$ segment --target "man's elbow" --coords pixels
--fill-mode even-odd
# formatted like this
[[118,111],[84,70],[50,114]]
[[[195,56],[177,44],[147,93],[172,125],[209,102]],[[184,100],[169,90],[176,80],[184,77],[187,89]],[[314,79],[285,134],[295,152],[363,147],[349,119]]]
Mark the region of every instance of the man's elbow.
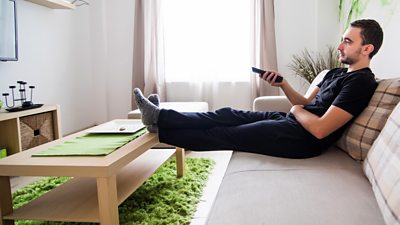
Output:
[[330,133],[323,129],[320,128],[322,127],[317,127],[315,128],[314,128],[312,132],[311,132],[313,136],[317,138],[318,139],[322,139],[328,136]]

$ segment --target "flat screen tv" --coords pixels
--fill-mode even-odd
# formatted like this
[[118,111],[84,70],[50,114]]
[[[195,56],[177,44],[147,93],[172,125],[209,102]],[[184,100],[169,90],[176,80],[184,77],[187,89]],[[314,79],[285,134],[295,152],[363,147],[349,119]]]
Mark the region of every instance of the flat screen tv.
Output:
[[18,46],[17,25],[16,4],[15,0],[0,0],[0,61],[18,61]]

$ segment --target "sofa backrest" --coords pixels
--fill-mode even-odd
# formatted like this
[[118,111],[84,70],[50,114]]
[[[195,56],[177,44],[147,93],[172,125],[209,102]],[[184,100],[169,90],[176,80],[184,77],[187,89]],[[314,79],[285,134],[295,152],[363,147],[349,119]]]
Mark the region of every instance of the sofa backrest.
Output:
[[322,80],[329,70],[324,70],[320,72],[314,79],[310,85],[306,93],[306,96],[308,96],[317,84],[319,84]]
[[372,185],[372,188],[385,221],[387,225],[400,225],[400,165],[400,103],[398,103],[396,107],[392,112],[385,126],[368,153],[367,157],[363,164],[364,171],[369,180]]
[[342,136],[337,142],[337,146],[346,152],[352,157],[357,160],[364,160],[369,150],[386,123],[387,119],[400,100],[400,78],[394,78],[390,79],[382,79],[378,80],[378,85],[368,105],[346,130]]
[[[390,79],[378,79],[378,86],[366,109],[360,114],[346,130],[337,143],[338,147],[348,153],[354,159],[362,161],[366,157],[369,150],[382,129],[385,125],[386,121],[393,109],[400,101],[400,78],[392,78]],[[324,70],[318,74],[318,76],[314,79],[306,93],[307,96],[319,82],[320,83],[329,70]]]

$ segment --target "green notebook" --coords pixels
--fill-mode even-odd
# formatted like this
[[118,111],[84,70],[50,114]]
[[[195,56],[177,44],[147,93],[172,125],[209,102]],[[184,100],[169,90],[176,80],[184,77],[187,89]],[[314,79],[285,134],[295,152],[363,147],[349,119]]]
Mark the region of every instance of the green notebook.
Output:
[[65,142],[59,145],[57,145],[33,154],[32,157],[58,156],[103,156],[109,154],[127,143],[148,132],[146,128],[143,128],[138,131],[134,133],[130,134],[116,134],[112,133],[106,134],[91,133]]

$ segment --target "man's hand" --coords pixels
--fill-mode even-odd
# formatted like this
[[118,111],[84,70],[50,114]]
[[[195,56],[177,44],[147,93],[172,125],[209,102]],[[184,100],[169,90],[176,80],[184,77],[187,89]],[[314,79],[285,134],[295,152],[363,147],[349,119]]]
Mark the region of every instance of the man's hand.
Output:
[[331,105],[324,115],[321,118],[316,115],[311,113],[303,108],[303,105],[294,105],[290,111],[295,117],[300,124],[308,131],[317,138],[321,139],[326,137],[344,125],[353,118],[353,115],[342,109],[333,105]]
[[283,78],[282,82],[276,83],[275,81],[278,75],[283,77],[279,72],[273,71],[267,71],[259,77],[264,80],[270,84],[272,86],[279,87],[281,88],[292,105],[303,105],[309,103],[317,94],[319,90],[319,87],[315,86],[313,90],[308,96],[304,96],[299,93],[291,87],[291,86],[287,80]]
[[276,83],[275,81],[278,75],[284,77],[281,74],[276,71],[266,71],[264,74],[260,75],[260,78],[266,81],[272,86],[279,87],[283,85],[285,83],[287,83],[287,81],[283,78],[282,82]]

